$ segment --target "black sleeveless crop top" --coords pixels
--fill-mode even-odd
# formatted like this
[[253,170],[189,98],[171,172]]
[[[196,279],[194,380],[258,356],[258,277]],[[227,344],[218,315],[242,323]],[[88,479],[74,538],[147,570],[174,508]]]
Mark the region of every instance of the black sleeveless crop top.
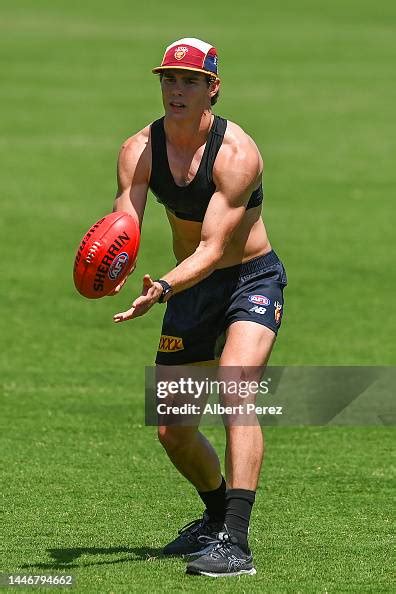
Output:
[[[170,211],[179,218],[192,221],[202,222],[209,202],[216,189],[212,176],[214,162],[222,144],[227,125],[227,120],[215,115],[212,127],[209,133],[203,155],[197,173],[191,182],[185,186],[178,186],[175,182],[170,169],[167,154],[164,126],[164,118],[159,119],[152,123],[151,128],[152,162],[152,168],[149,186],[159,202],[163,204]],[[259,187],[253,192],[246,207],[248,209],[258,206],[263,200],[262,183]]]

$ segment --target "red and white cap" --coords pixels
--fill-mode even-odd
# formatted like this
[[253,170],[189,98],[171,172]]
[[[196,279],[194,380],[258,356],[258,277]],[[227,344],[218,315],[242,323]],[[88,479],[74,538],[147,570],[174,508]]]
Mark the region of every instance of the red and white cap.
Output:
[[166,48],[161,65],[151,71],[156,74],[168,69],[181,69],[202,72],[212,76],[217,77],[218,73],[218,58],[216,48],[209,44],[201,40],[194,38],[184,38],[174,42]]

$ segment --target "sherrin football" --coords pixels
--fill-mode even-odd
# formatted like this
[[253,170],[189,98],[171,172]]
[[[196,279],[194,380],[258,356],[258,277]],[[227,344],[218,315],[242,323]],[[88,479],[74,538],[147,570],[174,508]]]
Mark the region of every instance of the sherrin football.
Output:
[[134,265],[137,257],[140,240],[140,232],[138,224],[132,216],[125,212],[119,211],[110,214],[102,218],[93,225],[84,236],[79,245],[75,259],[73,276],[76,289],[86,298],[95,299],[105,296],[112,292],[116,287],[128,274]]

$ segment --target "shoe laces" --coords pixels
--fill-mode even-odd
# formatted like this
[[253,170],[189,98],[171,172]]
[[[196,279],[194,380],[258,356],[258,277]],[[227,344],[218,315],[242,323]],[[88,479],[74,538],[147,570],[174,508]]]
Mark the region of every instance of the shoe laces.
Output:
[[178,531],[179,535],[183,535],[189,540],[195,540],[195,533],[206,524],[208,523],[208,516],[205,512],[202,518],[197,519],[192,521],[188,523],[184,526]]
[[228,533],[228,531],[222,531],[224,532],[219,532],[215,538],[210,536],[202,535],[198,537],[198,541],[206,546],[212,548],[208,552],[213,558],[217,558],[221,556],[226,557],[233,545],[237,544],[237,539]]

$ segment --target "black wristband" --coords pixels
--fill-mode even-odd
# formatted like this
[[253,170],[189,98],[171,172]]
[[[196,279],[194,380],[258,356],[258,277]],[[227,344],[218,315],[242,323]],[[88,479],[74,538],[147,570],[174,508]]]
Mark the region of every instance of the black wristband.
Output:
[[158,283],[162,286],[163,290],[161,295],[159,299],[158,300],[159,303],[164,303],[166,297],[172,293],[172,289],[171,285],[164,280],[160,279],[156,279],[158,280],[153,281]]

